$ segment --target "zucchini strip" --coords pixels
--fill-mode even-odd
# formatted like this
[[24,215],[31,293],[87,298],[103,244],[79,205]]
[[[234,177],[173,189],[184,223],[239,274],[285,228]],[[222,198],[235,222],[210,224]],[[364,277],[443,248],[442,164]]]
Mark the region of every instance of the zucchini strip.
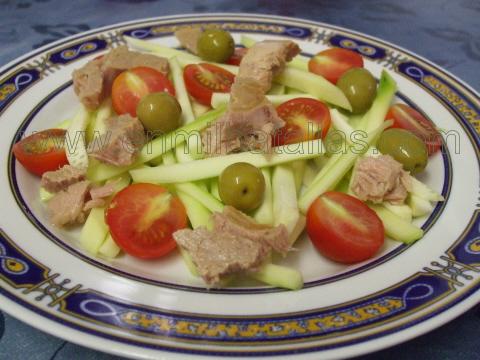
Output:
[[183,76],[183,72],[178,61],[176,57],[172,57],[169,61],[170,68],[172,76],[173,84],[175,89],[176,97],[181,107],[182,112],[181,113],[182,123],[187,124],[192,123],[195,119],[194,115],[187,90],[184,81]]
[[323,148],[321,140],[317,139],[295,144],[297,151],[292,151],[290,145],[275,147],[272,154],[262,154],[250,152],[239,153],[207,158],[186,163],[180,164],[164,165],[147,169],[131,170],[130,173],[135,182],[143,182],[160,183],[165,184],[195,181],[219,176],[226,167],[237,162],[246,162],[260,168],[272,166],[297,160],[314,158],[323,154]]
[[208,192],[202,189],[198,185],[191,183],[175,183],[175,188],[179,191],[190,196],[195,199],[209,210],[212,212],[223,212],[224,205],[212,195]]
[[67,130],[65,138],[65,151],[69,164],[76,168],[81,168],[85,169],[88,168],[88,156],[86,146],[86,130],[90,120],[90,114],[82,104],[79,110],[71,122]]
[[[265,189],[263,201],[259,208],[255,212],[252,217],[259,223],[273,226],[274,222],[273,205],[273,196],[271,178],[271,173],[269,168],[263,168],[261,170],[264,177],[265,183]],[[218,187],[218,180],[217,183],[217,189]]]
[[[274,106],[278,106],[284,102],[300,97],[309,98],[315,99],[315,97],[311,95],[307,94],[303,94],[301,95],[297,94],[269,95],[267,93],[266,97]],[[215,109],[225,105],[229,103],[230,97],[230,93],[213,93],[211,102],[211,106]]]
[[112,237],[111,234],[108,234],[104,242],[100,247],[98,251],[99,254],[104,256],[105,257],[110,258],[114,258],[119,254],[121,250],[115,242]]
[[270,263],[266,263],[256,272],[250,273],[249,276],[253,278],[269,285],[292,290],[300,290],[303,286],[303,279],[301,274],[298,270],[291,268]]
[[385,230],[385,234],[392,239],[398,241],[408,244],[410,244],[423,237],[423,230],[410,222],[400,217],[389,210],[382,205],[368,204],[369,207],[373,209],[382,221],[384,225]]
[[125,40],[130,47],[140,50],[152,52],[160,56],[168,58],[172,58],[174,57],[188,59],[192,61],[201,60],[199,57],[182,50],[174,49],[174,48],[162,45],[148,41],[135,38],[134,37],[124,36]]
[[298,207],[296,186],[294,173],[292,167],[288,165],[280,165],[273,168],[272,179],[273,205],[274,225],[277,226],[283,224],[288,229],[288,234],[292,233],[299,219],[300,215]]
[[351,106],[348,100],[342,91],[337,87],[321,76],[294,68],[288,67],[285,70],[275,77],[274,81],[283,85],[294,88],[309,94],[315,96],[316,98],[345,109],[351,111]]
[[108,227],[105,221],[105,210],[102,206],[102,208],[93,208],[90,212],[85,223],[82,228],[80,236],[80,243],[82,247],[95,256],[97,254],[99,249],[104,242],[106,238],[108,231]]

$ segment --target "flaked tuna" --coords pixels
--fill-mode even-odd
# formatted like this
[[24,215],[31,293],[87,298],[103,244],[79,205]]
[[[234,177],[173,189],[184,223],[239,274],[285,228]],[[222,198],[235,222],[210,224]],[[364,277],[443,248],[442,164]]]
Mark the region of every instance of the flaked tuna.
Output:
[[188,251],[201,276],[209,286],[213,286],[218,285],[223,278],[228,275],[257,269],[262,263],[268,254],[268,249],[260,242],[254,241],[245,237],[232,235],[226,232],[212,231],[203,228],[199,228],[194,230],[188,229],[177,230],[173,235],[178,245]]
[[71,185],[65,190],[59,192],[49,201],[47,205],[52,224],[59,227],[67,225],[79,224],[84,223],[88,212],[84,211],[84,206],[88,199],[91,185],[88,180],[84,180]]
[[290,250],[290,243],[287,229],[283,224],[278,226],[273,227],[268,225],[257,223],[254,219],[231,206],[225,206],[225,207],[222,213],[214,213],[212,216],[214,231],[221,232],[225,232],[238,237],[244,237],[259,243],[262,243],[266,246],[284,255]]
[[107,119],[107,126],[108,130],[97,139],[89,145],[89,155],[104,163],[116,166],[128,166],[133,164],[136,160],[142,147],[146,142],[146,138],[143,127],[139,120],[127,114],[118,116]]
[[66,165],[61,168],[57,170],[45,172],[42,176],[41,181],[41,186],[46,190],[52,193],[55,193],[67,189],[70,185],[86,179],[86,173],[85,169],[79,169],[74,167],[70,165]]
[[379,203],[387,201],[393,204],[403,204],[410,188],[410,176],[407,172],[403,170],[402,164],[389,155],[381,155],[377,157],[367,156],[362,158],[357,161],[352,176],[351,189],[358,198],[364,201],[370,201],[374,203]]

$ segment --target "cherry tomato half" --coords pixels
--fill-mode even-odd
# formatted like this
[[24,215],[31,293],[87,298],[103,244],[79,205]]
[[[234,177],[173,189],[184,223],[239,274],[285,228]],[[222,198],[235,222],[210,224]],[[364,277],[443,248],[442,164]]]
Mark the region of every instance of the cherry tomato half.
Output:
[[114,196],[106,212],[106,220],[113,238],[117,245],[127,253],[138,258],[151,259],[158,258],[170,252],[177,246],[173,236],[174,232],[187,226],[187,217],[185,208],[179,199],[173,196],[162,186],[144,183],[137,183],[127,187]]
[[66,130],[60,129],[48,129],[29,136],[16,143],[13,147],[13,152],[17,160],[30,172],[36,175],[41,176],[44,172],[57,170],[68,163],[64,147]]
[[234,74],[222,68],[212,64],[204,63],[192,64],[186,66],[183,73],[185,84],[189,94],[200,103],[207,106],[211,106],[211,100],[213,92],[219,92],[228,93],[235,78]]
[[410,131],[419,137],[427,146],[428,155],[432,155],[439,150],[442,144],[442,139],[441,134],[437,131],[432,123],[416,110],[405,104],[394,104],[389,110],[386,116],[386,120],[391,119],[394,121],[392,128],[401,128]]
[[147,67],[137,67],[125,71],[118,75],[115,79],[112,86],[112,102],[114,109],[117,114],[124,114],[128,113],[132,116],[136,117],[136,108],[141,98],[148,94],[156,92],[168,92],[170,95],[175,96],[175,91],[173,85],[168,78],[157,70]]
[[383,244],[385,238],[383,223],[373,210],[357,198],[346,194],[334,191],[329,191],[320,196],[310,207],[307,213],[307,232],[313,244],[322,254],[328,258],[341,263],[353,263],[366,260],[374,256]]
[[329,129],[331,121],[329,109],[325,104],[315,99],[299,97],[285,102],[277,107],[277,113],[286,123],[284,127],[280,129],[275,133],[274,140],[274,146],[296,143],[308,140],[323,138],[325,137]]
[[322,76],[335,85],[339,78],[348,70],[355,67],[363,67],[363,59],[361,55],[351,50],[340,48],[331,48],[320,52],[311,59],[308,64],[309,71]]
[[227,61],[227,65],[228,64],[239,66],[241,61],[247,52],[249,50],[246,48],[235,48],[234,53]]

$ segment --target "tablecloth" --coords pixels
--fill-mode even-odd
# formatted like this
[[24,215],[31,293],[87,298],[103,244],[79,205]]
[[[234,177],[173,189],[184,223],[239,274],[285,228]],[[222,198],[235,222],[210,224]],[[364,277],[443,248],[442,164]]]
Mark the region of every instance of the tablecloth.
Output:
[[[0,0],[0,65],[12,60],[26,52],[63,37],[90,29],[123,21],[155,16],[207,12],[242,12],[283,15],[304,18],[342,26],[370,34],[404,47],[428,58],[466,81],[476,89],[480,89],[480,0],[474,0],[349,0],[325,0],[313,1],[291,0],[237,0],[101,0],[97,1],[79,0],[74,1],[58,0]],[[480,309],[476,307],[450,323],[430,333],[389,349],[361,357],[366,360],[389,359],[480,359]],[[117,359],[121,358],[85,348],[49,335],[0,312],[0,359],[58,360],[83,359]]]

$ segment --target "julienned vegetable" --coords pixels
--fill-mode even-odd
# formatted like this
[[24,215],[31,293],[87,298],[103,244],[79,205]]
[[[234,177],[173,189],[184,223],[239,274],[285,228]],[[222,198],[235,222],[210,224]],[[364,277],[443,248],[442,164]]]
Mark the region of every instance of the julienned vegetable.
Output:
[[277,166],[273,169],[272,180],[273,206],[274,226],[284,224],[291,235],[297,223],[300,216],[296,191],[295,178],[292,167],[287,164]]
[[107,128],[106,121],[112,114],[112,108],[111,99],[109,98],[105,100],[97,111],[95,116],[92,116],[88,125],[86,131],[87,142],[90,142],[101,135],[106,132]]
[[414,225],[410,222],[406,221],[383,206],[381,205],[369,204],[370,208],[372,208],[382,221],[385,229],[385,234],[391,238],[395,240],[403,242],[409,244],[423,237],[423,230]]
[[259,208],[254,212],[253,216],[255,220],[259,223],[273,226],[274,222],[273,207],[273,196],[271,178],[271,168],[264,168],[261,170],[265,181],[265,189],[264,194],[263,201]]
[[158,167],[134,170],[130,171],[131,175],[135,182],[146,182],[166,184],[171,183],[177,183],[193,181],[211,178],[220,175],[223,170],[228,166],[238,162],[247,162],[259,168],[268,167],[296,160],[314,158],[322,155],[324,151],[321,140],[318,139],[293,145],[287,145],[274,148],[273,154],[261,154],[249,152],[233,154],[203,159],[188,163],[169,165],[162,165]]
[[252,277],[262,282],[270,285],[293,290],[297,290],[303,288],[303,280],[302,276],[300,272],[294,269],[288,267],[276,265],[271,263],[267,263],[261,267],[258,271],[251,274]]
[[91,115],[83,105],[81,105],[77,113],[69,125],[65,138],[65,151],[69,164],[77,168],[81,168],[88,169],[89,161],[87,153],[85,139],[83,135],[85,132]]
[[350,103],[342,91],[337,87],[322,77],[315,74],[292,68],[287,68],[273,80],[277,83],[300,90],[314,96],[318,99],[340,107],[350,111],[352,110]]
[[212,123],[225,111],[225,106],[211,111],[203,115],[193,122],[186,125],[170,133],[158,137],[146,144],[141,150],[140,155],[135,164],[129,167],[120,167],[103,164],[88,168],[88,178],[94,181],[101,181],[106,180],[123,173],[140,165],[156,158],[162,155],[187,140],[189,136],[194,137],[200,136],[198,131],[202,130]]
[[95,256],[103,244],[108,233],[108,228],[105,222],[105,208],[101,208],[95,208],[91,210],[85,223],[82,229],[80,237],[80,243],[82,247]]
[[192,123],[195,119],[189,98],[185,83],[183,77],[183,73],[180,65],[177,59],[175,57],[171,59],[170,58],[169,63],[171,72],[177,99],[180,105],[182,113],[182,123],[187,124]]
[[[225,105],[229,103],[230,97],[230,93],[220,93],[216,92],[212,94],[211,105],[214,108],[218,108]],[[300,97],[298,94],[287,94],[273,95],[271,94],[266,96],[269,101],[274,105],[277,106],[287,101],[295,99]],[[315,99],[315,97],[308,94],[306,94],[301,96],[301,97]]]

